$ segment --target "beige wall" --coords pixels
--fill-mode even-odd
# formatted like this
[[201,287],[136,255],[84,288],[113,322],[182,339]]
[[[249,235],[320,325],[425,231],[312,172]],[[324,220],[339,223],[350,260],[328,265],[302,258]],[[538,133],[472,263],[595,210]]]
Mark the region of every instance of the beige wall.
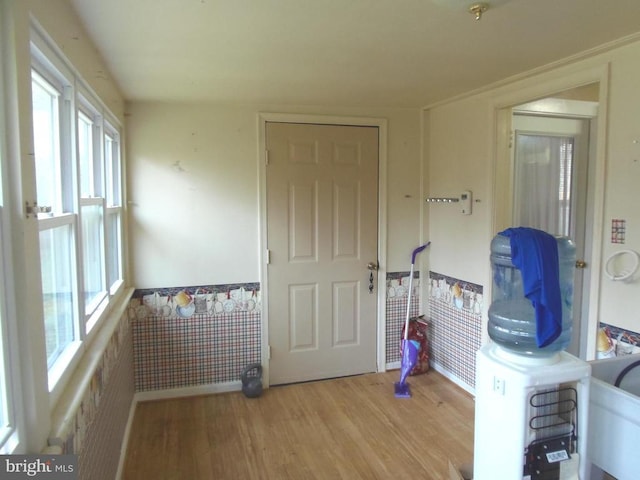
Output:
[[131,103],[127,108],[128,164],[131,236],[132,282],[136,288],[168,287],[186,285],[204,285],[259,281],[259,213],[258,112],[297,113],[338,116],[385,118],[388,122],[388,159],[387,163],[388,213],[388,271],[408,270],[411,250],[419,243],[420,183],[420,110],[326,109],[264,105],[256,106],[228,106],[197,104]]
[[[440,273],[482,284],[488,293],[490,285],[489,243],[499,226],[493,220],[494,211],[510,199],[501,182],[495,183],[495,169],[499,152],[496,148],[498,109],[596,81],[602,84],[601,95],[609,96],[600,104],[600,112],[607,116],[607,123],[601,126],[601,143],[594,174],[598,183],[593,221],[596,227],[594,242],[596,250],[590,266],[595,270],[591,278],[591,303],[593,312],[591,330],[600,321],[640,332],[640,313],[635,299],[640,292],[640,273],[632,283],[611,282],[603,274],[604,263],[610,254],[623,248],[640,251],[640,213],[637,207],[640,176],[640,134],[636,117],[640,107],[640,93],[636,87],[640,82],[640,43],[632,43],[559,67],[463,98],[425,109],[425,164],[429,166],[423,179],[428,196],[448,196],[469,188],[481,203],[473,203],[474,213],[469,217],[459,215],[456,204],[424,206],[429,220],[424,229],[434,242],[430,254],[430,268]],[[627,219],[627,238],[625,246],[610,243],[611,218]]]
[[24,2],[26,7],[34,16],[36,20],[51,37],[60,50],[71,62],[80,75],[90,86],[105,105],[117,118],[119,122],[123,123],[124,107],[124,100],[117,84],[111,75],[101,56],[85,30],[75,12],[66,0],[29,0]]
[[432,203],[423,205],[429,217],[428,234],[432,244],[429,254],[429,268],[433,271],[482,285],[485,280],[485,266],[487,259],[482,250],[490,239],[488,227],[492,220],[490,181],[492,167],[490,159],[490,143],[486,140],[492,137],[492,117],[486,101],[475,98],[447,105],[429,112],[430,130],[426,132],[429,157],[427,197],[459,197],[463,190],[473,191],[472,215],[462,215],[460,203]]
[[[626,248],[640,252],[640,189],[640,131],[638,119],[640,108],[640,92],[637,87],[640,83],[640,42],[611,53],[611,73],[609,103],[609,113],[605,194],[603,245],[603,262],[616,251]],[[600,317],[601,321],[627,328],[636,332],[640,331],[640,311],[637,300],[640,295],[640,275],[636,275],[636,279],[631,283],[613,282],[607,279],[602,280]],[[614,245],[609,242],[611,222],[614,218],[627,220],[626,245]]]

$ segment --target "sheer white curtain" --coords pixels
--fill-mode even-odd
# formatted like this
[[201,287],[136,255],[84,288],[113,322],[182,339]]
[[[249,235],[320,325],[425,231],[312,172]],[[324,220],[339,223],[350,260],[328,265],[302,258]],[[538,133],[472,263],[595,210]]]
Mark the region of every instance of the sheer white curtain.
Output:
[[517,133],[515,145],[515,182],[514,225],[540,229],[552,234],[569,236],[571,220],[571,187],[573,164],[573,152],[574,138],[568,137]]

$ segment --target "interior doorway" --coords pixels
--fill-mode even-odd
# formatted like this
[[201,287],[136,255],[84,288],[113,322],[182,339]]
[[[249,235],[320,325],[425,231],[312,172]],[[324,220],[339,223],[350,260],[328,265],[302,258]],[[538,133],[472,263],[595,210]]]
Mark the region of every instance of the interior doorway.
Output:
[[585,269],[589,267],[585,261],[587,237],[585,229],[589,191],[588,177],[589,165],[590,118],[571,116],[568,111],[561,116],[532,115],[515,107],[513,117],[514,139],[513,143],[514,193],[513,225],[540,229],[554,235],[566,236],[572,239],[576,247],[576,263],[573,294],[573,334],[567,350],[576,356],[580,356],[580,335],[582,319],[582,301]]
[[[364,231],[358,224],[359,236],[367,235],[367,243],[374,239],[374,251],[360,249],[357,254],[356,278],[332,284],[331,290],[335,293],[336,302],[330,310],[340,325],[334,324],[330,342],[336,345],[336,352],[362,342],[368,342],[369,351],[373,344],[373,354],[362,355],[366,364],[360,371],[385,371],[386,331],[385,286],[386,276],[386,208],[387,120],[380,118],[350,117],[278,113],[260,113],[258,117],[260,190],[260,222],[262,318],[261,336],[262,348],[263,381],[265,385],[303,381],[315,378],[348,375],[352,373],[340,366],[332,371],[315,363],[313,358],[315,346],[320,340],[319,324],[313,325],[314,320],[303,312],[313,312],[314,287],[310,278],[303,282],[296,281],[294,287],[285,289],[291,294],[285,302],[288,313],[295,309],[294,319],[303,321],[294,326],[290,318],[285,325],[285,330],[295,331],[296,338],[278,333],[278,327],[272,328],[272,322],[281,322],[272,306],[273,302],[283,303],[272,295],[275,289],[282,289],[283,285],[271,273],[272,264],[281,253],[272,252],[271,243],[279,228],[272,229],[270,225],[268,172],[274,159],[268,145],[267,131],[270,124],[284,124],[306,126],[325,126],[327,131],[342,127],[352,127],[360,131],[375,132],[376,177],[377,181],[373,192],[369,191],[360,201],[367,203],[369,209],[373,209],[377,225],[368,225]],[[332,247],[331,255],[348,264],[356,255],[349,251],[347,239],[354,237],[348,227],[350,215],[341,215],[334,208],[332,216],[341,222],[342,236],[334,237],[330,243],[338,246],[341,253]],[[331,190],[333,198],[341,197],[343,213],[356,208],[356,204],[347,200],[356,198],[356,192],[360,187],[348,187],[343,183],[349,178],[338,175],[339,180]],[[309,353],[311,359],[305,360],[310,376],[287,371],[296,362],[285,354],[278,367],[278,349],[303,354]],[[357,142],[347,141],[337,141],[331,149],[347,163],[359,154]],[[366,295],[368,304],[373,303],[373,312],[362,310],[356,316],[367,322],[366,326],[349,323],[347,312],[359,308],[357,298]],[[316,143],[308,138],[294,147],[288,144],[286,156],[291,154],[290,148],[298,148],[299,160],[316,149]],[[296,261],[312,260],[313,255],[303,255],[300,242],[295,251]],[[314,202],[311,190],[306,188],[306,198]],[[326,312],[328,303],[324,301],[316,304]],[[326,238],[317,244],[318,248],[326,248]],[[286,247],[285,255],[291,259],[292,251]],[[321,201],[323,210],[327,211],[327,201]],[[305,190],[300,183],[298,193],[302,195]],[[271,345],[274,339],[281,345]],[[314,339],[309,332],[318,333]],[[288,200],[287,211],[292,207]],[[313,148],[303,147],[305,143]],[[304,170],[306,165],[298,165]],[[303,216],[296,221],[304,221]],[[306,246],[314,246],[307,241]],[[369,263],[375,267],[370,270]],[[275,372],[282,366],[281,372]]]
[[500,228],[511,226],[528,226],[571,237],[576,244],[578,261],[575,276],[573,314],[573,332],[569,352],[583,359],[592,359],[596,352],[590,352],[595,339],[594,317],[598,315],[589,295],[595,273],[591,269],[597,254],[594,249],[594,238],[600,235],[597,229],[595,200],[601,179],[596,174],[595,161],[598,149],[600,84],[594,83],[532,100],[515,104],[498,112],[498,151],[509,151],[496,166],[496,192],[505,200],[503,205],[496,204],[496,225]]
[[377,293],[378,210],[376,201],[378,186],[378,127],[267,122],[266,141],[269,158],[267,169],[267,234],[270,259],[267,269],[269,285],[269,324],[271,381],[273,385],[374,372],[376,368]]

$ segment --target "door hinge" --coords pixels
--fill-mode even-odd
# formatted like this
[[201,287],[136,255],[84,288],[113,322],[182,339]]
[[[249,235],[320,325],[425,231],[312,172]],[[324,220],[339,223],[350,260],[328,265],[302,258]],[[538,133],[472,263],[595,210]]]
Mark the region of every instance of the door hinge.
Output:
[[266,263],[268,266],[271,262],[271,253],[269,248],[268,250],[267,248],[265,257],[266,261]]
[[267,347],[267,359],[270,360],[271,358],[271,347],[269,344]]
[[269,166],[269,150],[265,150],[265,165]]

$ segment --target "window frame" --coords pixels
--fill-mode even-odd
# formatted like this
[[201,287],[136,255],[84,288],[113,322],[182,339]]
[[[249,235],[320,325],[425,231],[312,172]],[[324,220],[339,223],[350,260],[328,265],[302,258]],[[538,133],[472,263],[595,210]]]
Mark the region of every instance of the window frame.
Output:
[[[124,217],[122,205],[107,205],[107,188],[113,184],[119,189],[118,195],[120,199],[124,198],[124,191],[121,134],[121,124],[36,23],[32,23],[31,31],[31,72],[52,85],[60,94],[60,102],[64,102],[59,110],[60,132],[60,171],[61,207],[55,208],[49,213],[38,213],[39,231],[62,225],[71,225],[74,261],[74,328],[77,336],[48,370],[48,385],[52,405],[56,402],[81,355],[85,345],[99,330],[116,299],[124,290],[125,265],[123,260],[124,234]],[[101,264],[100,280],[102,287],[94,302],[85,302],[85,266],[89,266],[83,252],[83,207],[98,205],[101,217],[98,227],[96,246]],[[91,122],[90,131],[92,138],[90,166],[90,192],[82,192],[81,176],[86,173],[81,171],[79,135],[79,120],[86,117]],[[117,215],[116,223],[118,243],[117,269],[120,279],[108,279],[112,259],[109,255],[109,220]],[[105,146],[107,134],[116,141],[110,147],[117,149],[107,160]],[[117,162],[117,181],[111,182],[108,177],[114,169],[113,161]]]
[[[38,213],[38,232],[52,230],[65,226],[70,226],[70,241],[73,253],[71,269],[72,307],[71,328],[73,332],[73,339],[65,345],[48,368],[48,384],[49,392],[60,391],[61,379],[65,378],[65,373],[78,359],[84,333],[79,321],[82,304],[77,264],[79,240],[78,235],[78,217],[77,186],[74,178],[77,176],[75,139],[77,135],[75,123],[75,78],[71,69],[66,66],[41,36],[32,30],[31,47],[31,78],[33,84],[34,79],[48,83],[46,88],[58,93],[58,115],[57,142],[59,149],[56,156],[59,163],[55,168],[60,182],[59,190],[56,194],[56,201],[51,205],[42,205],[38,202],[40,207],[51,207],[51,211],[46,213]],[[45,318],[43,317],[43,327],[46,333]],[[42,274],[42,263],[40,263],[40,279]],[[41,301],[44,307],[44,291]]]
[[[86,332],[90,331],[99,321],[101,313],[105,310],[108,303],[110,294],[107,284],[106,229],[105,188],[106,170],[106,161],[104,157],[104,117],[99,110],[101,106],[99,100],[82,85],[78,85],[77,98],[75,115],[78,132],[76,136],[77,159],[78,205],[79,231],[81,248],[85,247],[84,228],[84,207],[99,207],[101,219],[100,223],[97,227],[98,244],[93,244],[101,253],[100,265],[99,270],[101,289],[95,297],[88,301],[84,289],[86,285],[88,273],[88,259],[84,257],[83,253],[79,251],[80,266],[79,271],[83,280],[82,311]],[[89,153],[91,157],[86,165],[81,159],[79,129],[79,123],[82,118],[90,124],[91,143],[89,149]],[[82,182],[85,175],[89,177],[89,191],[83,192]],[[82,167],[88,167],[89,172],[84,172]]]
[[[7,148],[8,136],[6,126],[7,118],[4,103],[0,101],[0,341],[1,369],[0,373],[2,380],[1,390],[7,423],[0,427],[0,454],[5,455],[12,454],[21,450],[24,443],[23,437],[25,429],[21,366],[18,344],[17,302],[13,279],[14,275],[11,233],[12,228],[11,207],[9,198],[8,159]],[[4,71],[5,50],[0,44],[0,93],[5,96]],[[0,16],[5,12],[0,4]]]

